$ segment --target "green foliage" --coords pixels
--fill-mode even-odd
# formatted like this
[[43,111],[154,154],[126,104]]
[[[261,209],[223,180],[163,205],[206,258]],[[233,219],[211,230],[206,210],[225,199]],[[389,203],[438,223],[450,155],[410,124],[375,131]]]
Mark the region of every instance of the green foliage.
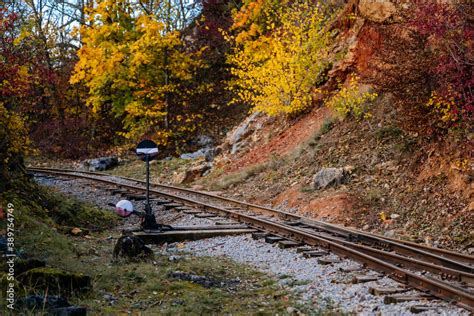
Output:
[[[326,72],[331,66],[328,50],[329,34],[324,29],[327,18],[318,6],[307,2],[299,1],[277,5],[278,2],[256,1],[247,4],[234,17],[234,28],[238,30],[237,35],[227,38],[236,44],[234,49],[228,57],[234,79],[230,83],[229,89],[234,91],[236,95],[234,102],[244,102],[252,105],[254,111],[261,111],[270,115],[298,113],[311,106],[313,89],[326,80]],[[238,29],[247,26],[242,30]]]

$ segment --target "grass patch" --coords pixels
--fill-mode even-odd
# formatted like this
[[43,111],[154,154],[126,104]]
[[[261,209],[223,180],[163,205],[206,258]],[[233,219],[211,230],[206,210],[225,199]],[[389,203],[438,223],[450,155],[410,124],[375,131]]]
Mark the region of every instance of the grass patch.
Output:
[[333,118],[326,118],[321,126],[319,130],[315,131],[309,138],[298,146],[289,154],[290,160],[296,159],[302,155],[307,152],[314,155],[315,153],[319,151],[320,147],[320,143],[319,142],[322,136],[328,133],[334,126],[335,122]]
[[268,164],[262,163],[264,164],[258,164],[248,167],[243,170],[238,172],[232,173],[223,177],[222,179],[218,180],[212,184],[212,188],[218,190],[224,190],[232,187],[238,184],[242,183],[248,179],[261,173],[268,169]]

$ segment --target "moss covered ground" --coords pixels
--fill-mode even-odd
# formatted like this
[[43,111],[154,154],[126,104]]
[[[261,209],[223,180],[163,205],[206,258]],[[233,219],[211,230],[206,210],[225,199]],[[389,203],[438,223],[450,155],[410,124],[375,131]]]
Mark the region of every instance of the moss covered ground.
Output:
[[[120,223],[112,213],[47,190],[29,182],[17,183],[16,189],[1,194],[1,204],[13,203],[15,207],[16,239],[15,249],[24,260],[36,259],[45,262],[46,266],[32,269],[16,276],[17,297],[29,294],[53,295],[55,287],[47,282],[56,282],[60,289],[62,282],[76,281],[82,276],[87,276],[91,286],[89,290],[68,291],[62,288],[58,293],[64,296],[73,304],[87,307],[90,315],[108,314],[157,315],[213,315],[222,314],[245,315],[283,315],[296,308],[311,314],[320,313],[300,302],[298,296],[281,287],[275,277],[259,272],[249,266],[239,264],[224,258],[195,257],[191,254],[180,255],[178,260],[171,260],[165,248],[154,248],[155,256],[151,260],[132,262],[112,259],[112,253],[115,242],[120,235]],[[172,273],[177,271],[202,276],[217,281],[218,286],[206,286],[173,277]],[[64,232],[63,226],[79,227],[88,231],[88,235],[74,236]],[[0,310],[5,311],[5,294],[3,290],[0,295]],[[0,277],[3,289],[6,275],[3,271]],[[0,229],[5,233],[5,221]],[[37,310],[25,313],[39,313],[44,312]]]

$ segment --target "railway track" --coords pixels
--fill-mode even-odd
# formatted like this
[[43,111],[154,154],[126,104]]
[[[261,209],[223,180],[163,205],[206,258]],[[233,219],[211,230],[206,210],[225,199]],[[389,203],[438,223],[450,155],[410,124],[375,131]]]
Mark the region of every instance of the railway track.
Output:
[[[376,271],[380,272],[399,282],[460,306],[474,313],[474,294],[471,289],[474,284],[474,257],[467,255],[447,250],[435,248],[364,232],[299,216],[294,214],[218,196],[213,194],[162,184],[152,184],[151,194],[188,206],[198,208],[234,219],[255,228],[282,238],[312,246],[324,248],[341,257],[349,257]],[[136,192],[145,192],[144,181],[122,177],[116,177],[128,183],[111,180],[111,176],[107,174],[63,169],[37,168],[29,168],[29,172],[78,178],[105,184]]]

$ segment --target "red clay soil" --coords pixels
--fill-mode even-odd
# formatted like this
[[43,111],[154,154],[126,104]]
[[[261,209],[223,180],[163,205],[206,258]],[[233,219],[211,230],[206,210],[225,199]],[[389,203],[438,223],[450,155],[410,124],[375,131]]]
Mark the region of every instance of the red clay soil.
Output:
[[293,187],[279,194],[272,202],[274,207],[285,203],[287,207],[294,208],[298,208],[300,213],[304,216],[331,222],[343,222],[347,221],[347,217],[353,210],[353,204],[350,195],[344,192],[339,192],[331,191],[327,192],[322,196],[316,198],[312,198],[307,194],[300,191],[298,187]]
[[267,144],[253,148],[242,156],[230,164],[226,170],[228,172],[235,172],[252,165],[262,163],[268,161],[272,155],[281,156],[287,154],[293,149],[308,139],[313,134],[320,129],[325,120],[333,115],[332,111],[325,107],[314,108],[311,113],[303,116],[292,126],[280,134],[273,137]]

